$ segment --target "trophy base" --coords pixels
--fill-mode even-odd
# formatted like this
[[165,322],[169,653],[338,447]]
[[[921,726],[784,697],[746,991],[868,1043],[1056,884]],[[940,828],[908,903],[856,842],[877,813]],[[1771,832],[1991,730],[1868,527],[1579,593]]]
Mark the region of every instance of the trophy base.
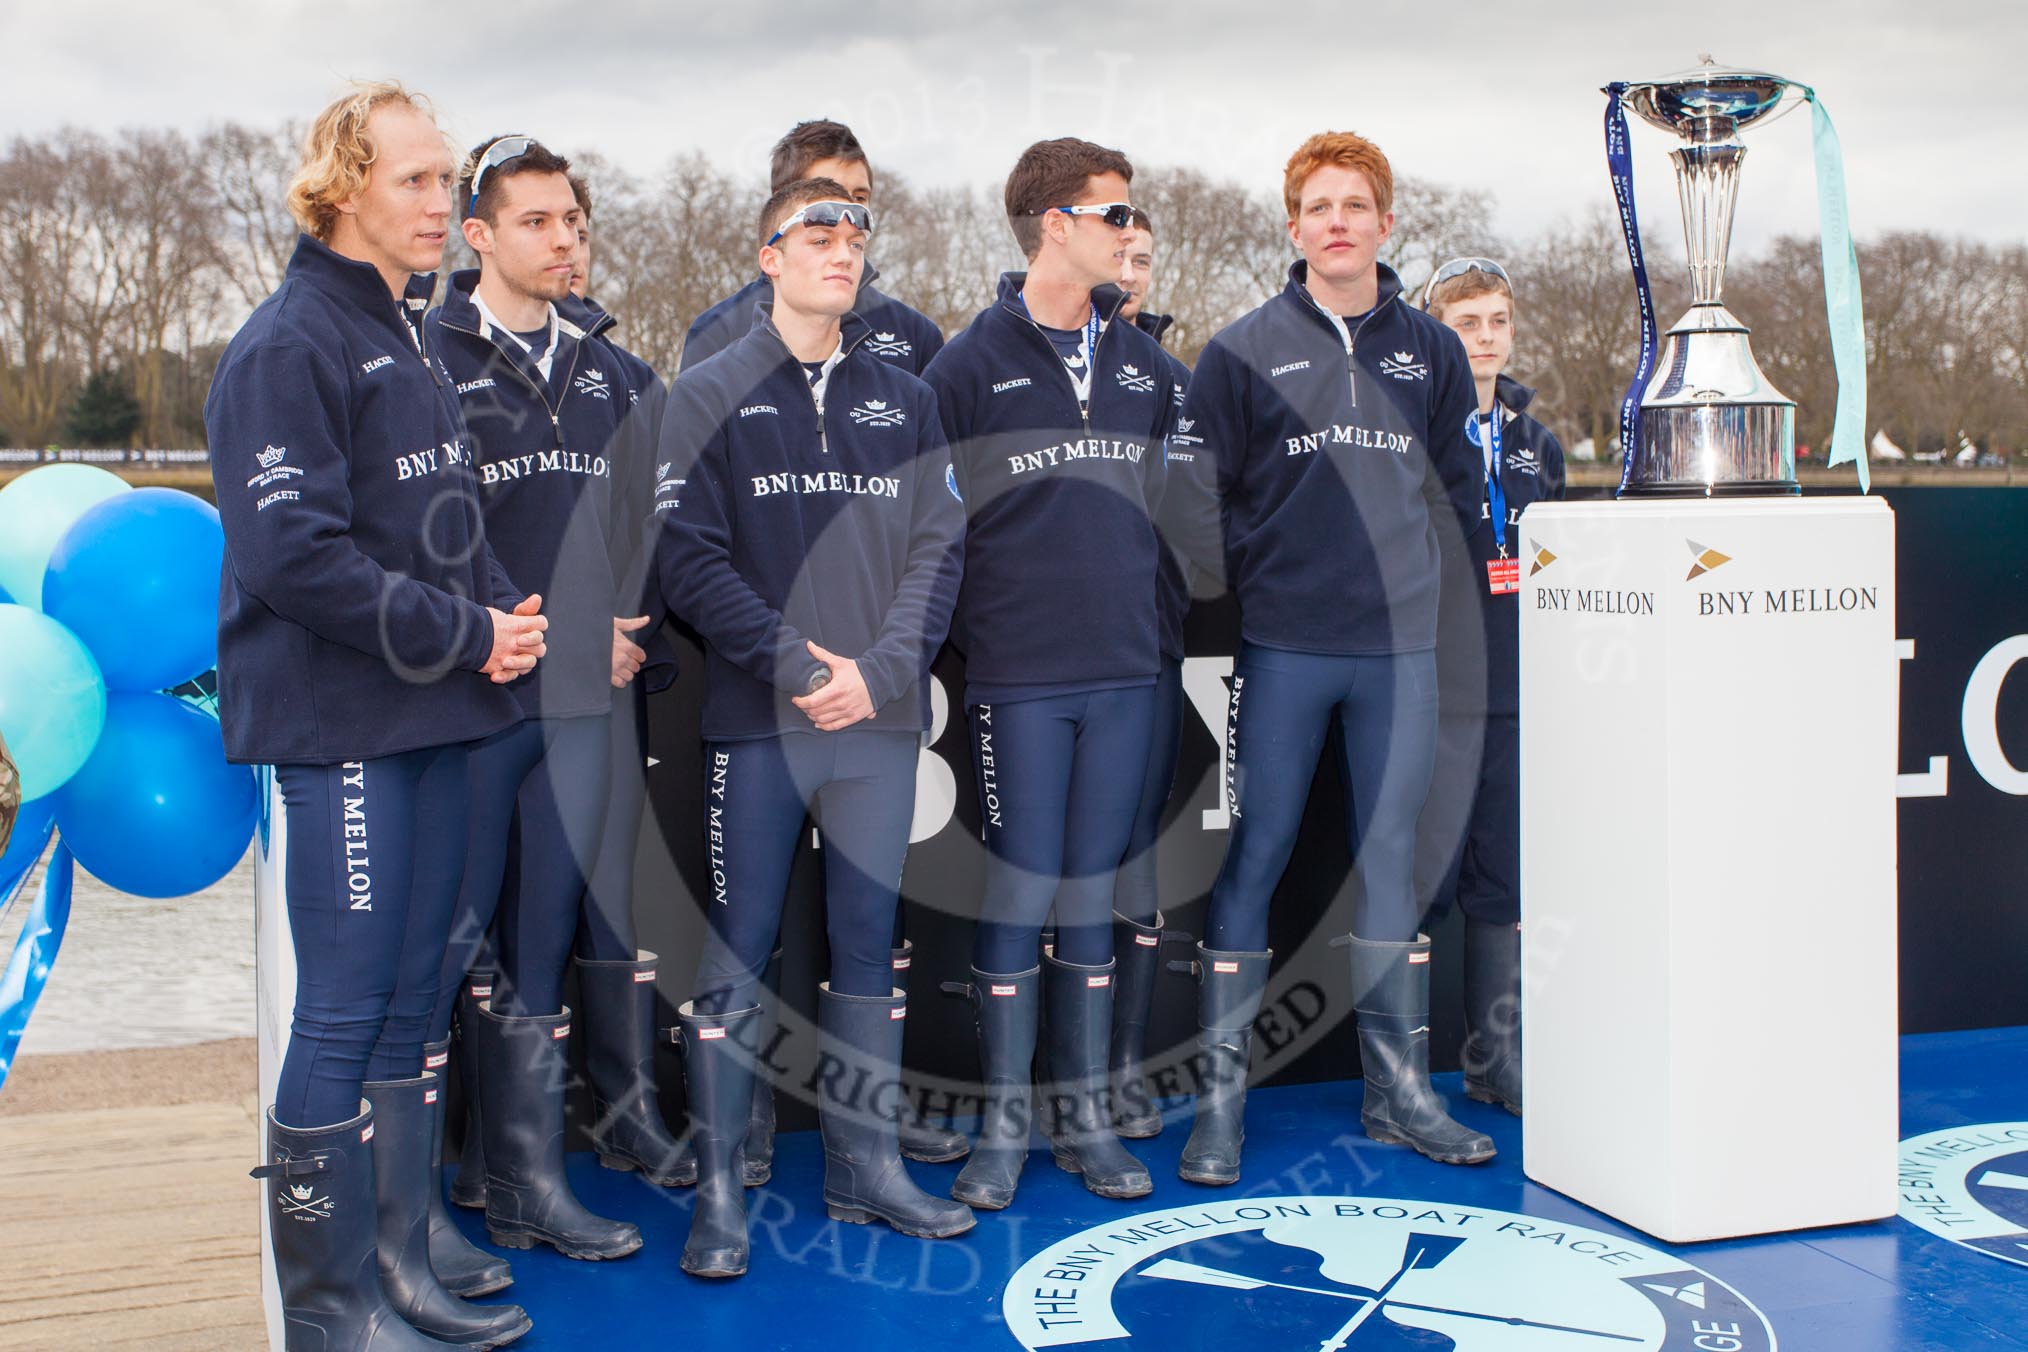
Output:
[[1681,482],[1631,483],[1617,492],[1618,498],[1707,498],[1730,499],[1755,497],[1800,496],[1800,484],[1792,480],[1772,480],[1711,483]]
[[1793,495],[1799,491],[1794,468],[1794,405],[1785,400],[1751,403],[1715,398],[1683,397],[1680,402],[1643,401],[1636,457],[1619,496],[1721,497]]

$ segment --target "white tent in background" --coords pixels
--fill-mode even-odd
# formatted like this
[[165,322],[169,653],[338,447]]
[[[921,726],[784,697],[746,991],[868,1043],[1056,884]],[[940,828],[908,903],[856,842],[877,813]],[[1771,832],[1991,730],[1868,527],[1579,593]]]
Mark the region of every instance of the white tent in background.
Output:
[[1883,428],[1876,432],[1870,443],[1870,450],[1874,459],[1904,461],[1907,457],[1905,452],[1887,436]]
[[1967,467],[1974,466],[1977,462],[1979,455],[1979,450],[1961,430],[1959,448],[1954,458],[1954,463],[1960,466]]
[[1569,458],[1580,461],[1594,461],[1597,457],[1596,445],[1593,438],[1587,437],[1571,446],[1569,453]]

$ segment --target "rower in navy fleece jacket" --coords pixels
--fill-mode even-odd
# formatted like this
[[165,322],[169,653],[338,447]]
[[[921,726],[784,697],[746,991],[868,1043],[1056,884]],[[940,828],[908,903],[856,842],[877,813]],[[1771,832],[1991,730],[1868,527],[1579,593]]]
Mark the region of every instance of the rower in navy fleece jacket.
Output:
[[[846,314],[838,354],[823,379],[821,416],[808,373],[776,333],[763,308],[754,328],[719,356],[685,372],[670,388],[657,474],[658,574],[669,610],[695,627],[707,644],[702,730],[715,777],[715,863],[751,861],[743,875],[728,863],[741,896],[773,900],[771,905],[713,907],[714,935],[699,973],[697,1008],[714,1013],[751,1005],[760,968],[774,945],[787,874],[812,784],[828,845],[826,899],[834,990],[858,995],[890,989],[892,916],[913,796],[891,791],[896,778],[912,787],[919,734],[930,726],[928,668],[946,635],[963,565],[964,515],[932,394],[922,382],[870,354],[866,320]],[[807,649],[810,642],[858,663],[876,717],[840,733],[819,732],[792,701],[829,669]],[[847,797],[854,779],[888,783],[884,806]],[[889,813],[898,803],[903,817],[853,825],[852,813]],[[835,756],[859,762],[856,771],[826,761]]]
[[[1343,720],[1351,829],[1364,888],[1356,934],[1406,941],[1417,933],[1412,881],[1413,827],[1424,794],[1399,780],[1419,763],[1425,785],[1435,730],[1439,541],[1477,519],[1483,475],[1462,429],[1477,406],[1472,377],[1457,334],[1403,302],[1397,275],[1381,264],[1376,307],[1342,323],[1310,298],[1300,260],[1283,292],[1216,335],[1199,358],[1179,425],[1165,515],[1173,538],[1199,566],[1224,572],[1239,601],[1244,648],[1235,667],[1228,787],[1234,827],[1212,902],[1207,947],[1224,951],[1265,951],[1268,903],[1287,863],[1333,708],[1357,701]],[[1214,522],[1223,510],[1222,561]]]
[[[633,537],[627,514],[630,482],[647,475],[653,428],[632,413],[645,392],[635,386],[636,369],[591,331],[596,317],[572,298],[557,302],[556,346],[546,375],[518,340],[489,323],[474,301],[477,269],[453,274],[444,301],[424,322],[425,334],[455,380],[474,448],[472,460],[489,537],[502,564],[524,591],[541,593],[551,617],[549,654],[535,678],[515,683],[523,721],[482,743],[472,752],[470,842],[458,916],[431,1031],[432,1041],[446,1037],[459,983],[497,912],[500,972],[494,1003],[503,1014],[534,1015],[561,1009],[564,969],[576,931],[585,864],[598,847],[610,781],[613,621],[623,602],[614,568],[615,536]],[[518,869],[507,879],[510,830],[519,837]]]
[[451,380],[418,326],[435,278],[416,275],[398,305],[378,269],[303,235],[281,285],[250,317],[223,354],[204,409],[214,483],[227,546],[220,587],[219,714],[228,760],[275,764],[292,829],[285,876],[298,953],[298,994],[274,1112],[284,1124],[343,1121],[357,1112],[361,1082],[414,1075],[435,995],[442,949],[413,937],[447,930],[464,851],[466,745],[517,720],[514,695],[482,675],[495,641],[488,606],[507,611],[522,599],[485,545],[466,435]]
[[[1418,872],[1429,913],[1426,930],[1446,913],[1453,896],[1472,921],[1509,927],[1519,922],[1518,755],[1518,592],[1491,593],[1486,564],[1500,556],[1486,493],[1480,494],[1480,518],[1455,555],[1447,558],[1439,620],[1438,670],[1441,712],[1436,771],[1424,817]],[[1500,479],[1506,507],[1506,557],[1524,557],[1517,523],[1530,504],[1564,497],[1566,462],[1558,439],[1526,411],[1535,391],[1502,373],[1495,384],[1495,414],[1502,419]]]
[[[853,311],[870,325],[865,344],[866,354],[919,376],[945,344],[942,333],[928,317],[884,293],[874,285],[879,273],[868,263]],[[685,371],[731,346],[754,327],[758,307],[773,302],[773,284],[763,275],[697,316],[686,333],[680,359],[680,371]]]
[[1126,845],[1143,777],[1161,649],[1156,589],[1158,542],[1150,517],[1161,491],[1163,446],[1177,416],[1171,361],[1152,338],[1130,323],[1113,322],[1125,294],[1110,283],[1090,293],[1102,326],[1093,352],[1089,400],[1081,402],[1063,356],[1021,301],[1026,273],[1002,277],[997,300],[949,343],[924,376],[937,393],[968,513],[965,578],[952,631],[965,658],[985,833],[993,855],[974,961],[982,972],[1020,972],[1036,966],[1038,931],[1055,902],[1059,958],[1099,966],[1111,959],[1112,878]]

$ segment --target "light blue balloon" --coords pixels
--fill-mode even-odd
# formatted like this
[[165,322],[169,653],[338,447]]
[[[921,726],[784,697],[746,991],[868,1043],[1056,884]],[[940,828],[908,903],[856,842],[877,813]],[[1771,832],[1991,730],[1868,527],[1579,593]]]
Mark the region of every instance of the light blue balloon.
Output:
[[91,507],[112,496],[132,490],[118,475],[94,466],[68,463],[42,466],[18,476],[0,488],[0,585],[17,604],[40,610],[43,576],[52,550],[72,524]]
[[226,763],[218,721],[174,696],[155,693],[117,693],[109,696],[103,736],[89,761],[55,797],[58,831],[81,865],[107,885],[140,896],[166,898],[199,892],[227,874],[244,855],[255,824],[258,802],[252,767]]
[[0,853],[0,899],[4,897],[17,880],[31,868],[44,849],[54,822],[54,801],[47,796],[20,804],[6,849]]
[[24,799],[37,799],[63,786],[90,756],[100,736],[106,709],[106,692],[96,663],[84,645],[64,625],[24,605],[0,605],[0,729],[19,770]]
[[92,652],[110,691],[156,691],[168,689],[215,667],[219,584],[224,545],[218,510],[190,493],[153,486],[118,495],[91,506],[72,525],[52,551],[42,585],[43,612],[67,625]]

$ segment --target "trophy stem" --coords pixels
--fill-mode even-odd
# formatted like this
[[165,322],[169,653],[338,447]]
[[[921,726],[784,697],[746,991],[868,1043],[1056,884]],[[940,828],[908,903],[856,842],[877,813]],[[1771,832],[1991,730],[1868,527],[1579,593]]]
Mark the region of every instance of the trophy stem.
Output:
[[1679,194],[1693,289],[1693,305],[1719,304],[1732,227],[1739,172],[1747,148],[1737,144],[1690,143],[1670,153],[1677,170]]

